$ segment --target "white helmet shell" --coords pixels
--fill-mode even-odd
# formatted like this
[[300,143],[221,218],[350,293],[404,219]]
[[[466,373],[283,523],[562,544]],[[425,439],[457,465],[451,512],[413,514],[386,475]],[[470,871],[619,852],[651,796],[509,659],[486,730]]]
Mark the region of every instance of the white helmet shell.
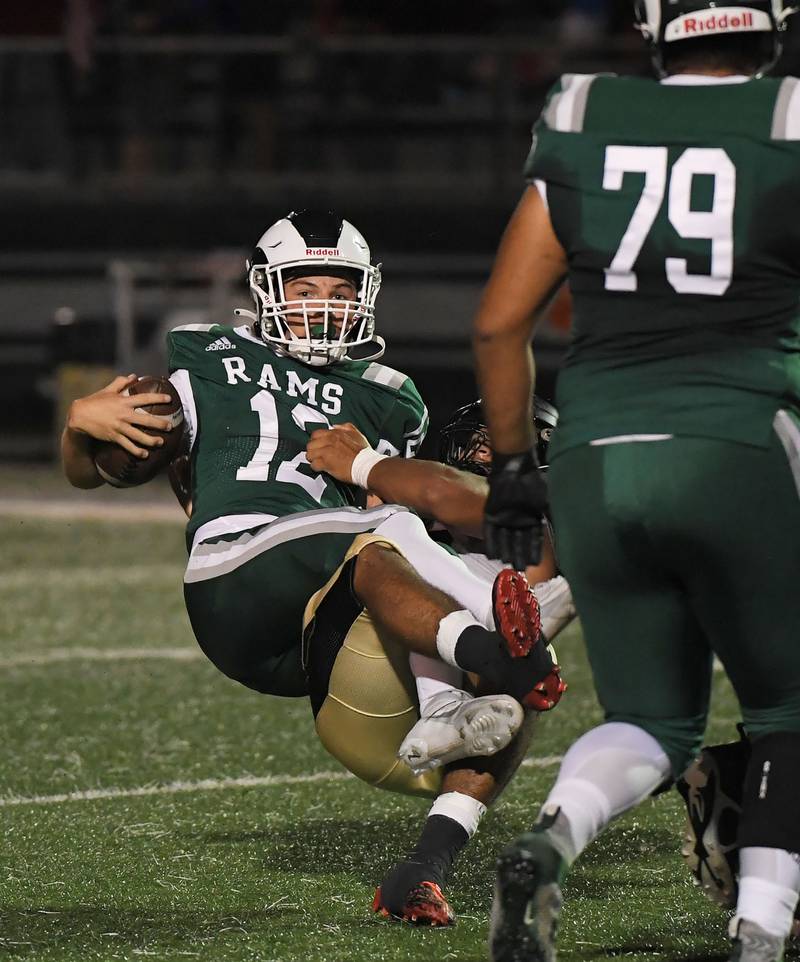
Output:
[[781,48],[779,34],[785,30],[787,18],[798,10],[798,6],[789,4],[786,0],[743,0],[727,3],[722,0],[635,0],[635,24],[653,48],[656,67],[661,73],[661,52],[665,44],[688,39],[730,34],[757,32],[773,33],[775,40],[774,58],[762,69],[768,69],[778,58]]
[[[349,222],[331,212],[300,211],[291,213],[268,228],[259,239],[248,267],[248,282],[255,304],[260,336],[267,343],[309,365],[323,366],[349,359],[349,351],[355,347],[375,342],[378,351],[360,359],[374,359],[384,352],[383,340],[374,336],[374,308],[381,281],[380,267],[371,263],[369,246],[359,231]],[[356,290],[355,299],[317,299],[287,300],[285,282],[298,277],[339,276],[352,283]]]

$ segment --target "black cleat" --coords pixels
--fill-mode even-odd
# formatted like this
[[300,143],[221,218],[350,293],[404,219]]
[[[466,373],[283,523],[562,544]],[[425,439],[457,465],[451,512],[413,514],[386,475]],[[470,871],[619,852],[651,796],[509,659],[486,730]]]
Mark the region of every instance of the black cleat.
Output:
[[455,916],[440,887],[445,873],[444,867],[436,862],[426,864],[409,858],[396,865],[386,876],[376,891],[373,902],[372,910],[386,918],[427,926],[449,926],[455,923]]
[[523,835],[505,850],[498,860],[496,886],[490,922],[489,948],[491,962],[556,962],[555,942],[562,901],[560,883],[566,871],[566,862],[551,842],[546,831],[535,831]]
[[743,787],[750,751],[749,742],[743,740],[736,743],[705,747],[675,785],[684,799],[687,811],[686,833],[681,853],[696,882],[711,901],[725,908],[735,908],[738,890],[739,853],[737,843]]

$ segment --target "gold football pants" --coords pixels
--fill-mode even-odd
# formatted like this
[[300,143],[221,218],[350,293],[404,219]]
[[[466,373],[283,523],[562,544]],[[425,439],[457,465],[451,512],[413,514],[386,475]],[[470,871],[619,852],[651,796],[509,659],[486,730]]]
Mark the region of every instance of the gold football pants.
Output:
[[355,538],[342,564],[325,586],[310,598],[304,615],[303,652],[317,732],[326,750],[356,776],[372,786],[405,794],[435,797],[441,784],[441,769],[415,776],[395,755],[402,741],[419,718],[415,681],[409,666],[409,652],[398,640],[378,631],[352,590],[353,570],[358,554],[371,543],[398,550],[391,542],[372,534],[364,534]]

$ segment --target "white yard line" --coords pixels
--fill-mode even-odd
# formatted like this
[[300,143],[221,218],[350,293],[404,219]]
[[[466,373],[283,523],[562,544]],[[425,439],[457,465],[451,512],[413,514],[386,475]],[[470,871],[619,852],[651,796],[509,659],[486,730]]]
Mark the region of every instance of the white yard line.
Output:
[[127,586],[172,584],[182,587],[184,568],[181,564],[145,564],[37,568],[21,568],[11,571],[0,571],[0,590],[19,590],[32,588],[89,588],[102,585]]
[[173,506],[167,503],[120,503],[67,500],[32,499],[0,497],[0,515],[16,517],[28,517],[39,520],[95,520],[119,522],[161,522],[185,525],[186,517],[176,502]]
[[[336,782],[354,779],[353,775],[345,771],[323,771],[315,773],[298,775],[246,776],[237,778],[207,779],[196,781],[178,781],[162,785],[153,785],[125,788],[93,789],[60,794],[36,796],[0,796],[0,807],[32,806],[124,798],[159,796],[233,789],[265,788],[322,782]],[[553,767],[561,761],[561,756],[547,756],[540,758],[529,758],[522,762],[524,767],[537,768]]]
[[523,760],[522,767],[539,768],[545,768],[554,767],[560,764],[563,758],[563,755],[551,755],[553,756],[530,757]]
[[197,781],[178,781],[162,785],[154,785],[125,788],[92,789],[60,794],[40,796],[0,796],[0,807],[58,804],[73,801],[77,802],[112,799],[169,795],[230,789],[278,787],[288,785],[332,781],[339,781],[354,778],[349,772],[335,771],[325,771],[317,773],[300,775],[252,776],[222,779],[208,779]]
[[157,659],[179,661],[188,661],[201,659],[205,657],[198,647],[177,647],[108,649],[85,647],[75,647],[53,648],[13,655],[0,659],[0,669],[5,668],[46,665],[76,660],[101,661],[123,661]]

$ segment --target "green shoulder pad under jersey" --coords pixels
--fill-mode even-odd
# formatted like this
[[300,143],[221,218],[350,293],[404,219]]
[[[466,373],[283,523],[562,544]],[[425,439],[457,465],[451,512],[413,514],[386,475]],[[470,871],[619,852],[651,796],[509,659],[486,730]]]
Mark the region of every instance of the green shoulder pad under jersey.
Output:
[[800,176],[800,83],[797,79],[671,78],[665,82],[608,76],[566,75],[555,87],[536,126],[525,172],[545,199],[555,233],[566,252],[574,304],[573,344],[558,383],[559,428],[550,457],[575,444],[621,435],[668,434],[725,438],[762,446],[768,443],[774,412],[781,406],[800,407]]
[[201,525],[220,516],[259,514],[281,516],[314,509],[359,504],[364,493],[311,469],[304,450],[312,431],[350,421],[364,433],[371,445],[382,452],[411,456],[424,436],[428,413],[413,383],[404,375],[381,365],[350,361],[322,368],[310,367],[277,352],[263,342],[249,326],[193,325],[172,330],[167,337],[170,372],[186,371],[180,378],[183,401],[192,407],[193,514],[189,527],[190,535]]

